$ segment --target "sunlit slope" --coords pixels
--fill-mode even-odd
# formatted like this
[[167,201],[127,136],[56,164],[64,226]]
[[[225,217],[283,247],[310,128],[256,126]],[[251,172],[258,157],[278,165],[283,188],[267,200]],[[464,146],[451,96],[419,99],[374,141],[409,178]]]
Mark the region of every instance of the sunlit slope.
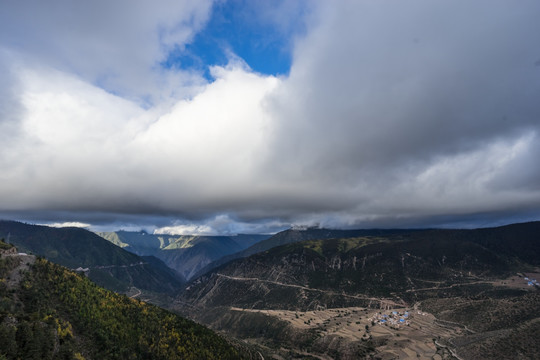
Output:
[[17,285],[8,288],[6,278],[18,263],[13,263],[15,256],[0,258],[0,358],[7,359],[192,359],[240,359],[244,357],[240,352],[214,333],[200,325],[152,305],[114,293],[99,287],[85,277],[42,259],[35,260]]

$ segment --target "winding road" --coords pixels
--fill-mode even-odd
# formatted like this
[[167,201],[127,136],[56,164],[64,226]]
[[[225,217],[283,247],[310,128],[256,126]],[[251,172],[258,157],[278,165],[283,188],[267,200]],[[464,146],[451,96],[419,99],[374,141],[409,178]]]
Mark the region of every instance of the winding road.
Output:
[[351,295],[325,290],[310,288],[306,286],[290,284],[283,283],[275,281],[261,279],[257,278],[241,277],[236,277],[223,274],[219,273],[216,273],[217,276],[232,280],[239,281],[251,281],[267,283],[276,285],[280,286],[296,288],[304,290],[309,291],[319,292],[336,296],[340,296],[362,300],[366,300],[375,301],[388,306],[396,307],[400,308],[406,306],[406,304],[400,304],[390,300],[371,297],[358,295]]

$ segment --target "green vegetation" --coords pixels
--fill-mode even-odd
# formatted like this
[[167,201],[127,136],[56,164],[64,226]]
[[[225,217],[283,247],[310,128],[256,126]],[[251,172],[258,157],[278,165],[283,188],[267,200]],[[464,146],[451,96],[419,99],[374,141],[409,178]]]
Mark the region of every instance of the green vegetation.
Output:
[[242,250],[256,242],[267,239],[270,235],[262,235],[242,234],[231,236],[210,236],[188,235],[165,235],[149,234],[145,232],[135,232],[119,231],[117,232],[106,232],[98,233],[99,236],[140,256],[150,255],[160,259],[169,267],[188,280],[192,277],[208,263],[222,257]]
[[[380,229],[340,230],[317,228],[302,229],[304,230],[291,229],[280,232],[267,239],[258,242],[242,251],[226,256],[219,258],[206,266],[198,272],[198,276],[202,275],[231,261],[267,251],[283,245],[312,240],[337,239],[372,238],[386,238],[390,237],[395,238],[420,232],[422,230]],[[315,243],[313,250],[318,251],[320,250]],[[353,239],[354,247],[359,242]]]
[[[83,276],[42,259],[38,259],[16,289],[8,288],[2,278],[0,285],[0,359],[241,359],[242,355],[222,338],[200,325],[157,307],[112,292],[99,287]],[[2,258],[0,264],[4,264],[10,258]]]
[[[328,238],[340,232],[318,229],[292,230],[281,233],[256,245],[260,248],[270,243],[282,245],[222,265],[191,283],[179,297],[181,304],[191,304],[182,310],[201,322],[239,337],[253,339],[266,346],[285,347],[291,352],[322,354],[336,358],[364,358],[386,344],[386,337],[370,336],[378,331],[373,319],[358,330],[364,333],[359,343],[349,342],[335,333],[316,338],[320,330],[330,330],[343,325],[341,321],[323,322],[318,330],[298,328],[279,324],[276,318],[246,311],[233,311],[229,308],[306,311],[357,306],[376,308],[390,306],[397,307],[418,304],[420,309],[436,316],[436,324],[442,329],[435,340],[454,350],[463,358],[536,358],[540,351],[538,339],[540,326],[540,291],[532,286],[523,289],[499,286],[499,280],[520,272],[539,272],[535,268],[540,266],[540,221],[481,230],[431,230],[360,233],[342,233],[348,238]],[[307,325],[314,323],[296,312],[294,317]],[[438,355],[449,359],[450,352],[441,348]],[[394,340],[408,338],[407,332],[395,335]],[[451,328],[460,329],[455,333],[445,333]],[[339,309],[338,320],[345,319]],[[391,347],[403,342],[393,341]]]
[[[0,288],[4,286],[5,280],[8,275],[15,267],[19,265],[20,261],[19,257],[0,257]],[[14,248],[13,245],[5,243],[3,238],[0,241],[0,254],[6,252],[6,250],[10,250]],[[0,307],[2,306],[0,303]]]
[[164,264],[160,265],[142,258],[119,247],[91,232],[81,228],[54,228],[43,226],[31,225],[10,221],[0,221],[0,237],[10,236],[10,240],[19,250],[29,253],[40,255],[55,263],[74,269],[81,267],[90,269],[89,277],[100,285],[114,291],[125,292],[132,286],[149,292],[173,294],[182,286],[182,279],[168,269]]
[[4,258],[0,258],[0,277],[1,279],[5,279],[9,272],[14,268],[20,263],[19,259],[15,257],[8,257]]
[[123,242],[118,233],[112,232],[108,233],[95,233],[98,235],[109,241],[115,245],[124,248],[128,247],[130,245],[127,243]]
[[14,245],[8,244],[5,242],[4,243],[4,239],[0,240],[0,250],[8,250],[14,247],[12,246]]

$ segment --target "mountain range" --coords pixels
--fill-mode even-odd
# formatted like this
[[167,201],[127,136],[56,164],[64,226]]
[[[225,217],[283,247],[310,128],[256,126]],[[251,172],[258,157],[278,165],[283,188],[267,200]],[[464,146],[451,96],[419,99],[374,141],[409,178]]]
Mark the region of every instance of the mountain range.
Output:
[[253,358],[245,347],[232,345],[229,341],[198,324],[155,306],[101,288],[82,275],[33,255],[21,254],[13,246],[0,241],[0,359],[167,359],[246,359]]
[[[540,353],[540,348],[535,339],[540,329],[540,296],[537,286],[527,286],[524,274],[540,274],[540,221],[488,229],[395,231],[353,237],[298,241],[280,246],[223,264],[189,283],[176,299],[174,308],[215,329],[243,338],[258,338],[258,342],[283,355],[282,347],[295,354],[310,354],[315,357],[362,358],[368,356],[404,356],[411,342],[419,345],[415,355],[422,357],[427,353],[452,358],[451,350],[461,358],[531,358]],[[425,314],[408,330],[367,330],[378,324],[377,316],[392,316],[390,309],[395,313],[418,312]],[[511,346],[504,352],[499,345],[496,353],[490,349],[507,335],[518,339],[527,346],[518,349],[520,356],[512,357],[516,350]],[[422,328],[430,326],[430,337],[420,336]],[[403,336],[401,345],[389,346],[398,336]],[[302,238],[311,238],[312,232]]]
[[0,221],[0,237],[17,246],[21,251],[41,256],[53,262],[71,269],[80,269],[85,271],[91,280],[104,287],[119,292],[126,292],[133,288],[152,293],[172,294],[179,289],[184,280],[157,258],[141,257],[112,244],[92,232],[79,228],[55,228],[44,226],[32,225],[11,221]]
[[249,247],[244,250],[227,255],[213,261],[198,271],[197,276],[203,275],[211,270],[235,259],[244,258],[257,253],[263,252],[278,246],[307,240],[339,238],[352,238],[360,236],[367,236],[386,235],[410,233],[419,230],[401,229],[368,229],[350,230],[328,229],[316,227],[307,227],[301,228],[297,227],[280,232],[268,238],[258,242]]
[[[540,221],[474,230],[445,229],[339,230],[312,228],[294,228],[273,235],[201,236],[150,235],[143,232],[117,232],[97,235],[83,229],[58,229],[12,222],[0,222],[0,237],[19,246],[20,251],[31,252],[73,269],[87,266],[90,279],[117,291],[141,298],[140,292],[154,295],[153,302],[226,335],[238,355],[280,359],[384,359],[407,358],[434,359],[535,359],[540,352],[537,338],[540,331],[540,266]],[[28,265],[32,280],[40,283],[51,280],[36,277],[35,268],[39,274],[61,273],[40,260],[34,266]],[[61,329],[68,329],[69,318],[58,319],[57,340]],[[83,343],[94,344],[96,332],[88,338],[81,337]],[[68,279],[63,278],[45,286],[53,288]],[[88,305],[72,302],[72,312]],[[122,309],[121,300],[115,300],[109,307]],[[8,285],[20,280],[15,276],[2,282]],[[66,295],[48,296],[65,302]],[[139,343],[136,353],[149,351]],[[96,329],[110,324],[92,323]],[[144,338],[146,328],[136,335]],[[0,268],[10,267],[9,259]],[[157,338],[168,336],[166,331]],[[185,273],[188,283],[180,275]]]
[[154,256],[162,260],[165,264],[188,280],[208,264],[227,255],[241,251],[253,244],[268,239],[271,235],[241,234],[229,236],[171,235],[149,234],[145,232],[136,232],[119,231],[115,232],[101,232],[96,234],[126,250],[141,256]]

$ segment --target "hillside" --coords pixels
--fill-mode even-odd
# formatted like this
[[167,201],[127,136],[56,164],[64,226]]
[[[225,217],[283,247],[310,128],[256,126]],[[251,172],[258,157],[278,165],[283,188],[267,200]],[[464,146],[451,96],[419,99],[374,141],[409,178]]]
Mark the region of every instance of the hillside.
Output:
[[[457,351],[463,359],[485,358],[482,352],[507,334],[517,338],[538,328],[540,303],[537,287],[527,285],[523,274],[540,272],[540,221],[488,229],[466,230],[431,230],[341,239],[309,240],[280,246],[221,266],[191,282],[177,299],[176,308],[182,311],[189,309],[192,318],[240,337],[258,332],[260,342],[269,346],[277,346],[276,338],[294,350],[310,348],[314,357],[332,353],[350,359],[371,355],[392,353],[396,356],[412,356],[395,353],[395,348],[386,344],[401,333],[397,330],[374,332],[366,331],[374,325],[377,313],[392,310],[398,313],[419,311],[427,314],[400,336],[419,344],[414,356],[422,357],[426,354],[445,356]],[[540,349],[535,345],[521,350],[524,359]],[[529,333],[521,342],[531,345],[533,341]],[[265,336],[264,323],[270,329],[271,337]],[[431,337],[421,329],[429,326]],[[407,349],[406,341],[397,347]],[[440,337],[436,344],[431,339]]]
[[118,231],[116,232],[102,232],[97,234],[112,243],[138,255],[143,256],[150,255],[159,258],[168,266],[189,280],[202,268],[211,262],[233,253],[238,252],[255,243],[267,239],[270,235],[241,234],[230,236],[167,235],[149,234],[145,232],[136,232]]
[[154,293],[173,293],[181,286],[183,279],[169,270],[164,264],[160,264],[157,260],[149,261],[118,247],[89,231],[78,228],[53,228],[45,226],[31,225],[9,221],[0,221],[0,238],[8,239],[22,251],[42,256],[53,262],[72,269],[83,268],[89,269],[88,276],[98,284],[114,291],[126,292],[132,287]]
[[348,230],[330,229],[311,227],[308,228],[292,229],[285,230],[276,234],[249,247],[244,250],[225,256],[210,263],[199,271],[196,276],[200,276],[216,268],[233,260],[247,257],[279,246],[309,240],[332,239],[341,239],[368,236],[397,236],[401,234],[408,234],[423,230],[395,229],[366,229]]
[[[200,325],[152,305],[100,288],[83,276],[58,265],[27,255],[21,255],[9,250],[0,250],[0,359],[237,359],[248,358],[249,354],[232,346],[222,338]],[[22,272],[22,276],[15,283],[11,281],[13,276]]]
[[[428,287],[433,282],[444,288],[453,284],[473,282],[481,275],[485,278],[510,275],[513,269],[511,261],[475,243],[459,241],[419,239],[407,240],[392,238],[369,238],[311,240],[282,246],[229,263],[195,281],[182,295],[187,297],[196,292],[197,303],[207,303],[212,306],[222,305],[305,310],[321,307],[337,307],[350,303],[364,306],[375,298],[387,298],[396,301],[413,301],[418,294],[405,291]],[[265,293],[264,297],[254,291],[259,288]],[[331,297],[325,291],[333,291]]]

